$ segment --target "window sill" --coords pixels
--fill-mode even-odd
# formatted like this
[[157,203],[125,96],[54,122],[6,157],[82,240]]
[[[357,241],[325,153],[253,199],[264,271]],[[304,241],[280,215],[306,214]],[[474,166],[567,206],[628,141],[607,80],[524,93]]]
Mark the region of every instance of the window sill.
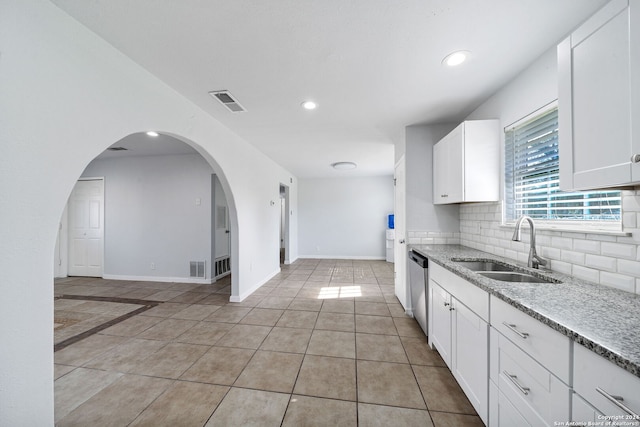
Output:
[[[617,237],[628,237],[632,236],[632,232],[625,232],[621,230],[610,230],[598,228],[594,228],[575,226],[561,226],[542,223],[537,223],[536,221],[535,226],[536,230],[541,231],[549,231],[562,232],[586,234],[605,235]],[[515,221],[510,223],[503,223],[499,228],[506,230],[514,230],[515,226]],[[524,226],[528,228],[528,223]]]

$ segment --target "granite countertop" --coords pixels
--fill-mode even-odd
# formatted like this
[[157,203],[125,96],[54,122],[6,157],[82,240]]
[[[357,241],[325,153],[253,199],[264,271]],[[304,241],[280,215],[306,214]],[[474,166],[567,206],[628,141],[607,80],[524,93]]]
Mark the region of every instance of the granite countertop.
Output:
[[[512,260],[460,245],[409,245],[409,249],[413,249],[427,257],[431,261],[462,277],[492,295],[506,302],[614,363],[636,376],[640,378],[640,295],[577,279],[570,276],[547,270],[535,270]],[[451,260],[468,260],[477,258],[500,261],[517,266],[524,272],[550,277],[562,283],[513,283],[494,280],[481,276]]]

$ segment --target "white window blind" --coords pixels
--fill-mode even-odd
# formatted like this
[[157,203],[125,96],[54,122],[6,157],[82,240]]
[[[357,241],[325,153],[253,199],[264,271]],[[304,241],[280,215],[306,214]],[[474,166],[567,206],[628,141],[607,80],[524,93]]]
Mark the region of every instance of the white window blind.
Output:
[[559,186],[558,113],[557,107],[523,120],[505,129],[505,180],[506,220],[514,220],[523,215],[527,215],[535,219],[567,222],[620,222],[621,208],[620,191],[612,191],[561,192]]

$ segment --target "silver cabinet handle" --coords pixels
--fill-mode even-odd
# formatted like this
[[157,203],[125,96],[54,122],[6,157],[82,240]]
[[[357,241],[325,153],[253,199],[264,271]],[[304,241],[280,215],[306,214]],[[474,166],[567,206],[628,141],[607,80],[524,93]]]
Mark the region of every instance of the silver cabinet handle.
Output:
[[399,244],[404,244],[405,243],[405,239],[400,239],[399,242]]
[[507,376],[511,381],[524,395],[528,395],[530,390],[531,389],[527,387],[523,387],[517,380],[517,376],[509,373],[505,370],[504,369],[503,374]]
[[622,403],[624,401],[623,397],[609,394],[598,386],[595,390],[616,406],[624,411],[629,415],[630,415],[636,420],[640,420],[640,416],[632,411],[632,410]]
[[631,157],[631,162],[634,163],[640,163],[640,154],[633,154]]
[[447,307],[445,306],[450,306],[450,303],[446,302],[444,302],[444,306]]
[[528,338],[529,334],[529,333],[518,331],[515,324],[510,324],[505,321],[503,321],[502,324],[518,335],[522,338],[524,339]]

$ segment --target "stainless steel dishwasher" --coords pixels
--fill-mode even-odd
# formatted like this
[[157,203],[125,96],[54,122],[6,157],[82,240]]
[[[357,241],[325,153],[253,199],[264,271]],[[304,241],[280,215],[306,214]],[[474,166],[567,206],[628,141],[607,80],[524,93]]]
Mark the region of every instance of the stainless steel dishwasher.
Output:
[[409,262],[409,281],[411,300],[411,311],[414,317],[417,321],[425,334],[427,336],[427,297],[428,293],[426,287],[427,283],[428,259],[415,251],[411,250],[408,254]]

